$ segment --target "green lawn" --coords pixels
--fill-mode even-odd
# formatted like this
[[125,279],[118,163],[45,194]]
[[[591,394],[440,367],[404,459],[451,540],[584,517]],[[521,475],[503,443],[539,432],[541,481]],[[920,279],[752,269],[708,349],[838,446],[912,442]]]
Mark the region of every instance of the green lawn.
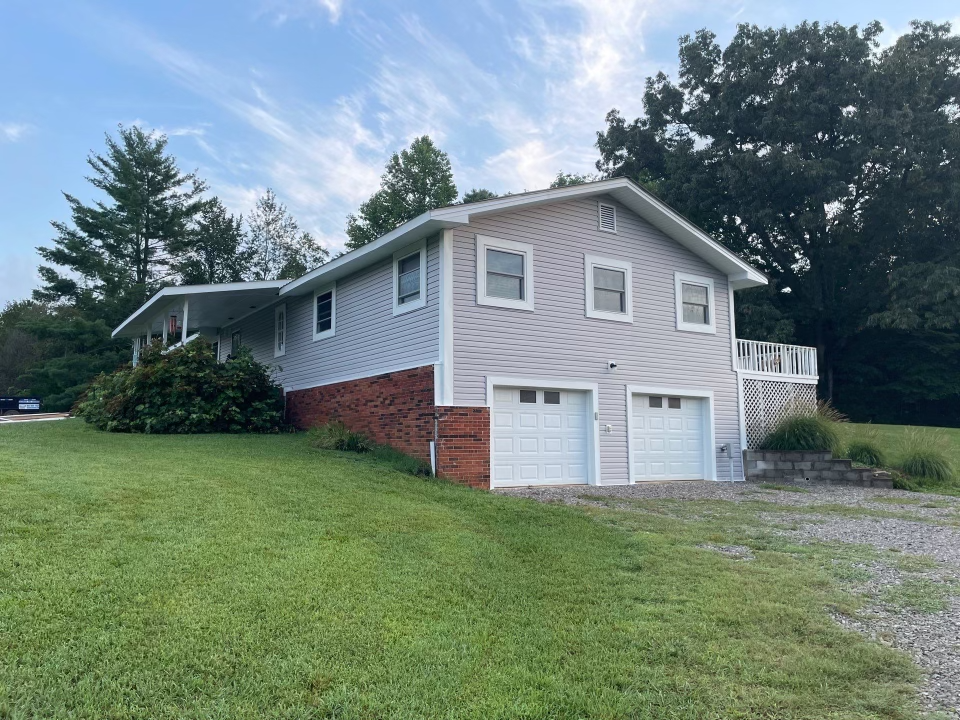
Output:
[[[126,436],[97,433],[76,420],[0,427],[0,718],[644,718],[673,719],[914,718],[914,668],[903,655],[842,630],[829,618],[826,608],[855,606],[836,581],[854,562],[829,558],[815,546],[793,547],[741,527],[742,516],[705,521],[642,513],[549,506],[399,474],[362,457],[312,451],[302,436]],[[750,543],[757,559],[745,563],[697,544]]]
[[[876,433],[879,445],[886,455],[889,463],[894,464],[906,448],[907,439],[911,427],[900,425],[870,425],[840,423],[840,429],[846,439],[865,433]],[[930,486],[929,491],[954,495],[960,494],[960,428],[917,428],[921,431],[934,433],[942,437],[944,451],[954,471],[954,481],[947,485]]]

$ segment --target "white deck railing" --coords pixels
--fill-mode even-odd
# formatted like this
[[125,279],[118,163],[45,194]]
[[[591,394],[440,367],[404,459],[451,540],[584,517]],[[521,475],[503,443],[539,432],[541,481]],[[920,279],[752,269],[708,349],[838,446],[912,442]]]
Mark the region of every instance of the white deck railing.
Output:
[[737,368],[744,371],[775,375],[801,377],[818,377],[816,348],[811,347],[737,339]]

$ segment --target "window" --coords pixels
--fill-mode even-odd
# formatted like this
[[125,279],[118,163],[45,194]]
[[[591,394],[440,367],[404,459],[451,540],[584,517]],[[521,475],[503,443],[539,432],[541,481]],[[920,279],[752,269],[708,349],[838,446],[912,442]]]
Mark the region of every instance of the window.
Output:
[[560,391],[543,391],[543,400],[544,404],[555,405],[560,405]]
[[533,250],[532,245],[486,237],[477,235],[477,304],[532,311],[534,307]]
[[318,291],[314,294],[314,330],[313,337],[314,341],[324,338],[333,336],[335,332],[336,294],[336,286]]
[[668,409],[681,409],[681,398],[675,397],[669,397],[668,400]]
[[586,317],[627,322],[633,322],[632,295],[632,275],[631,264],[625,261],[598,257],[584,254]]
[[426,305],[426,240],[406,248],[394,254],[393,279],[394,292],[393,299],[395,315],[421,308]]
[[649,396],[649,408],[663,408],[663,398],[659,396]]
[[285,355],[286,321],[286,304],[278,306],[275,310],[275,334],[274,357],[279,357]]
[[602,203],[598,203],[598,229],[605,232],[617,233],[617,226],[616,207],[612,205]]
[[230,355],[235,358],[242,344],[241,339],[241,331],[237,330],[231,334],[231,346]]
[[677,329],[684,331],[715,333],[716,329],[715,321],[716,311],[714,299],[714,284],[712,279],[708,278],[676,273],[675,278],[676,312]]
[[527,404],[536,404],[537,400],[537,392],[534,390],[520,390],[520,403]]

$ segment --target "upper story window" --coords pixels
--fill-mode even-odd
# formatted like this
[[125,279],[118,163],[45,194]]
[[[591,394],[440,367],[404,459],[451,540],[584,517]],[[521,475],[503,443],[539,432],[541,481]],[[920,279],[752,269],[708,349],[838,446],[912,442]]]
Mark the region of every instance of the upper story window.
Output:
[[426,240],[416,244],[394,254],[393,274],[394,278],[393,306],[395,315],[411,311],[426,306]]
[[626,322],[633,322],[632,293],[632,271],[630,262],[588,255],[584,255],[586,317]]
[[286,305],[282,304],[275,309],[275,330],[274,353],[274,357],[279,357],[285,355],[285,349],[287,324]]
[[598,202],[598,229],[602,231],[617,233],[617,219],[616,206]]
[[525,310],[534,310],[533,250],[532,245],[477,235],[477,304]]
[[716,313],[714,294],[714,284],[712,279],[698,276],[675,273],[675,285],[677,324],[677,330],[710,333],[716,333],[715,319]]
[[313,340],[334,336],[335,332],[336,294],[336,286],[318,290],[314,295],[314,310],[313,315],[314,325]]

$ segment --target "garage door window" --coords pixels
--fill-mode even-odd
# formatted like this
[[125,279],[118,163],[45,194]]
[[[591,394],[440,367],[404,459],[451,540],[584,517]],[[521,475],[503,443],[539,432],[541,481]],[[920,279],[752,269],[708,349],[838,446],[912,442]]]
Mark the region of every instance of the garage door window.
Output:
[[537,392],[533,390],[521,390],[519,394],[519,399],[520,403],[525,404],[536,404],[537,400]]
[[560,405],[560,391],[544,391],[543,398],[544,404],[549,405]]
[[681,398],[668,398],[668,408],[673,409],[681,409]]
[[654,408],[663,408],[663,398],[658,396],[651,396],[649,399],[649,407]]

